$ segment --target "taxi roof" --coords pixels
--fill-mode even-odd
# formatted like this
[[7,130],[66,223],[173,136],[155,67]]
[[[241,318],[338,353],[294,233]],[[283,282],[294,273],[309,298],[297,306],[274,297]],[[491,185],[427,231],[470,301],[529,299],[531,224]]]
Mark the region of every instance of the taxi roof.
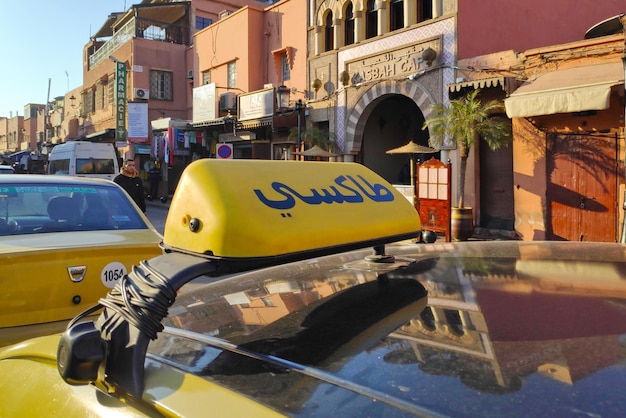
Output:
[[[419,215],[412,204],[389,183],[366,167],[353,163],[326,163],[322,165],[313,162],[203,159],[195,161],[186,168],[179,182],[168,213],[163,240],[165,254],[143,262],[120,280],[116,286],[97,306],[74,319],[60,342],[58,364],[60,373],[68,383],[79,384],[94,381],[105,386],[113,384],[133,396],[140,396],[144,386],[144,360],[148,345],[164,327],[161,321],[167,314],[167,308],[176,298],[176,292],[185,284],[201,275],[214,276],[335,253],[351,249],[373,246],[377,255],[384,255],[384,244],[411,238],[416,240],[420,231]],[[95,323],[80,322],[83,316],[96,311],[103,306],[103,312]],[[86,358],[79,354],[86,340],[94,351]],[[99,378],[98,370],[104,361],[106,370],[104,381]]]
[[[626,282],[626,245],[611,243],[567,242],[478,241],[474,242],[421,244],[395,243],[386,247],[389,263],[376,262],[365,249],[281,265],[216,279],[202,276],[179,291],[158,339],[150,344],[147,361],[140,357],[122,367],[140,363],[146,370],[142,402],[166,413],[179,416],[202,416],[208,407],[220,416],[258,416],[268,408],[286,416],[563,416],[575,411],[594,416],[621,416],[626,404],[621,388],[626,377]],[[127,400],[125,377],[111,365],[125,359],[113,351],[114,359],[106,366],[108,391]],[[250,409],[247,414],[233,411],[232,398],[225,397],[224,390],[256,403],[258,410]],[[35,357],[36,342],[3,353],[15,360]],[[420,300],[420,283],[428,293],[426,301]],[[171,252],[172,261],[190,256]],[[163,264],[156,269],[170,277]],[[54,358],[51,349],[40,356]],[[185,261],[174,270],[190,265]],[[80,405],[84,396],[73,401]]]

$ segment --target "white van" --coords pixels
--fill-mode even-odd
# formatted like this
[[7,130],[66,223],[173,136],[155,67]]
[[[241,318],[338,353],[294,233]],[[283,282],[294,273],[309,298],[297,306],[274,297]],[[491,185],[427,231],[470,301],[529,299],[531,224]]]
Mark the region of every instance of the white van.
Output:
[[83,177],[90,177],[101,178],[111,180],[119,173],[119,165],[117,155],[113,144],[109,143],[97,143],[86,141],[70,141],[54,147],[48,157],[48,174],[67,175]]

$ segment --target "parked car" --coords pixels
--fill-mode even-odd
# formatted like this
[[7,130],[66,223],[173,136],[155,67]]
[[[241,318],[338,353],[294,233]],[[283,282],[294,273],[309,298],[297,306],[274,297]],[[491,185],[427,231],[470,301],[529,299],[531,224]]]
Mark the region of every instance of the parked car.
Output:
[[8,165],[0,165],[0,174],[14,174],[14,169],[12,166]]
[[0,346],[20,341],[26,338],[65,329],[68,320],[98,302],[134,264],[162,253],[159,243],[163,239],[143,214],[138,211],[121,188],[110,181],[54,176],[18,174],[0,177],[0,289]]
[[37,338],[0,350],[0,416],[207,416],[397,417],[402,416],[621,416],[625,410],[626,352],[626,246],[618,243],[496,241],[418,244],[419,218],[412,204],[378,176],[354,163],[198,160],[187,167],[173,197],[164,235],[164,253],[134,267],[100,303],[101,314],[94,322],[79,314],[63,334]]

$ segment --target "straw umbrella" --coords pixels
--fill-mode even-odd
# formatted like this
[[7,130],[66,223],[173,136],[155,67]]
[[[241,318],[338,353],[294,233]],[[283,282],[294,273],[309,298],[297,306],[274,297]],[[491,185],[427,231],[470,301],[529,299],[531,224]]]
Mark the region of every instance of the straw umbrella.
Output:
[[411,140],[406,145],[386,151],[387,154],[409,154],[410,158],[410,180],[413,193],[413,204],[416,204],[415,173],[415,154],[424,154],[435,153],[438,151],[432,148],[420,145]]
[[301,155],[307,157],[313,157],[322,158],[335,157],[339,155],[330,152],[323,149],[317,145],[315,145],[309,149],[306,150],[301,152],[295,152],[296,155]]

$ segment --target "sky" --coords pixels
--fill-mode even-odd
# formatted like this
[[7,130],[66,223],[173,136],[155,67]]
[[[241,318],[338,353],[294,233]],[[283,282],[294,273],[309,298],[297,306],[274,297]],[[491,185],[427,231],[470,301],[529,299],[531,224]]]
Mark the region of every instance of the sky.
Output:
[[0,28],[0,48],[3,58],[0,68],[0,116],[24,116],[24,105],[31,103],[45,104],[48,97],[48,89],[50,83],[50,100],[82,85],[82,73],[83,69],[82,56],[83,48],[93,34],[101,28],[110,13],[124,11],[139,0],[21,0],[19,1],[3,1],[0,7],[3,16]]

